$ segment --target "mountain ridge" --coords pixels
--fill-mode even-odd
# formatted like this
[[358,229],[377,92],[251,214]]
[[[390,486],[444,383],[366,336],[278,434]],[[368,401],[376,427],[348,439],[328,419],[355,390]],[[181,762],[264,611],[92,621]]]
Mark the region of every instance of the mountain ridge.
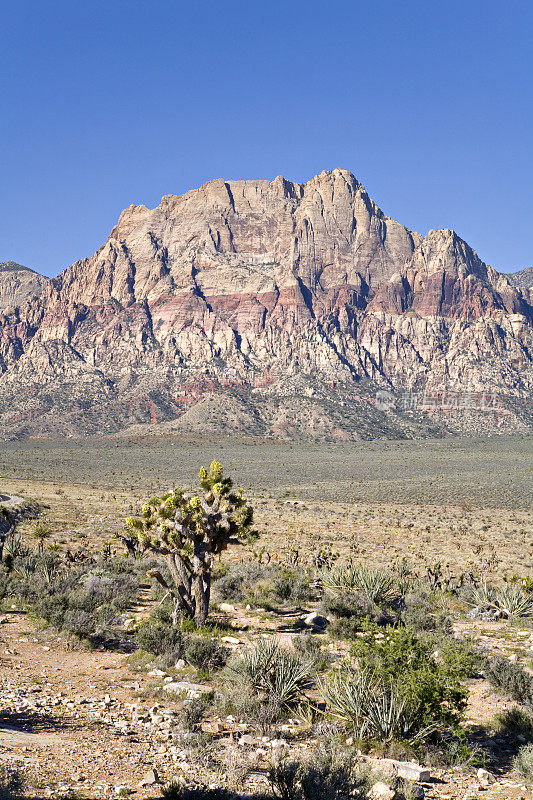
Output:
[[[429,425],[427,414],[416,421],[376,410],[372,395],[379,386],[397,392],[495,392],[521,406],[531,396],[533,311],[529,290],[514,286],[509,277],[485,264],[453,230],[433,228],[424,238],[384,214],[349,170],[324,171],[305,183],[293,183],[279,176],[272,181],[211,181],[182,195],[166,195],[153,210],[137,204],[124,209],[105,243],[91,257],[75,262],[15,309],[3,309],[0,282],[0,422],[15,435],[34,435],[68,428],[73,433],[114,432],[147,422],[154,424],[181,419],[208,396],[232,396],[231,408],[242,408],[236,394],[245,392],[247,410],[267,435],[288,430],[291,404],[299,391],[314,422],[303,426],[310,437],[325,426],[334,438],[380,435],[413,435]],[[288,411],[285,423],[274,423],[273,397]],[[24,387],[17,419],[13,419],[13,395]],[[509,428],[510,421],[486,417],[484,425]],[[527,428],[524,416],[507,409],[519,430]],[[330,385],[329,412],[317,398]],[[361,431],[352,411],[361,407]],[[343,417],[354,417],[346,430]]]

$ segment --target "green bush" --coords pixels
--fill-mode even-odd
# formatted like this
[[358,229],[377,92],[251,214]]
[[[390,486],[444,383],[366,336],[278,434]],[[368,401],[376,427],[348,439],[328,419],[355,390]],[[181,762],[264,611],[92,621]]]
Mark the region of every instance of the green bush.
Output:
[[323,650],[320,638],[308,633],[298,635],[292,637],[292,644],[296,653],[302,660],[309,661],[313,663],[317,672],[322,671],[327,668],[331,660],[331,655]]
[[467,691],[462,682],[468,674],[469,664],[450,648],[436,655],[434,643],[431,639],[417,636],[415,632],[407,628],[387,629],[386,634],[373,632],[353,643],[351,651],[357,665],[345,664],[320,681],[320,686],[332,712],[350,724],[358,738],[376,738],[382,741],[400,740],[417,741],[438,730],[456,726],[460,721],[462,711],[466,703]]
[[226,664],[229,654],[228,648],[221,646],[216,639],[209,639],[194,636],[190,638],[187,643],[185,651],[185,657],[187,661],[199,670],[204,671],[214,671],[220,669]]
[[352,645],[351,652],[357,659],[360,670],[369,669],[382,684],[393,683],[400,697],[405,701],[407,713],[418,728],[437,722],[450,726],[458,723],[466,703],[467,689],[462,683],[470,673],[470,661],[464,658],[462,652],[455,649],[453,643],[441,649],[437,658],[435,654],[435,643],[432,638],[419,636],[409,628],[388,629],[386,634],[379,634],[355,641]]
[[214,571],[213,578],[213,594],[217,600],[225,602],[239,602],[243,601],[247,598],[248,594],[252,593],[258,581],[265,577],[268,568],[263,567],[254,561],[250,562],[228,565],[225,569],[223,574],[219,576]]
[[239,800],[236,794],[222,787],[213,788],[201,787],[196,787],[192,788],[183,786],[174,779],[162,789],[161,794],[163,800]]
[[57,629],[73,633],[81,638],[98,639],[109,625],[120,624],[121,613],[129,608],[135,601],[138,589],[140,564],[123,559],[109,560],[84,553],[82,562],[70,562],[60,554],[39,548],[32,551],[21,549],[14,557],[7,574],[6,565],[2,565],[2,586],[4,593],[21,603],[43,620]]
[[533,744],[527,744],[520,748],[513,762],[513,769],[522,779],[528,783],[533,783]]
[[482,666],[483,672],[488,681],[496,688],[509,695],[512,699],[528,708],[533,709],[533,676],[528,673],[520,666],[511,662],[506,658],[502,656],[495,656],[492,658],[486,658]]
[[135,635],[135,640],[137,644],[141,649],[159,656],[164,656],[169,663],[171,660],[175,661],[184,656],[186,648],[187,638],[179,628],[156,621],[148,620],[139,626]]
[[295,604],[308,603],[312,598],[311,583],[309,578],[303,571],[286,567],[282,567],[272,581],[272,585],[270,591],[270,595],[274,602],[289,603]]
[[498,733],[506,737],[514,743],[520,741],[533,742],[533,715],[525,712],[517,708],[512,709],[499,713],[496,718],[496,725]]
[[449,635],[452,629],[451,621],[449,615],[440,610],[435,609],[431,596],[427,593],[423,592],[411,592],[404,597],[404,606],[401,613],[402,622],[407,626],[419,632],[440,632]]
[[361,800],[366,797],[370,786],[367,774],[361,771],[352,752],[323,746],[306,757],[286,758],[271,766],[268,773],[268,778],[272,793],[276,800],[346,800],[350,798]]
[[180,721],[184,729],[189,732],[194,732],[203,718],[205,713],[210,705],[207,699],[201,697],[185,703],[180,715]]

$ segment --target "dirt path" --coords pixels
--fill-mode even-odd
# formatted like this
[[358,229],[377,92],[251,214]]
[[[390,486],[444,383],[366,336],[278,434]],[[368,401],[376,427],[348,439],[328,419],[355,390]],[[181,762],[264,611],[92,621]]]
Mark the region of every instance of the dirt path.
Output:
[[1,505],[7,508],[13,507],[21,505],[25,501],[22,497],[0,493],[0,505]]

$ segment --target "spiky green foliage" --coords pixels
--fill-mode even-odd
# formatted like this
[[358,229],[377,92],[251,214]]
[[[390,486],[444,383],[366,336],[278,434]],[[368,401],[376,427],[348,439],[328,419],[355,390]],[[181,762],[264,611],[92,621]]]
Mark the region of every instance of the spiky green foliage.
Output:
[[372,603],[378,605],[384,602],[391,602],[399,594],[394,576],[384,570],[367,568],[361,565],[350,566],[321,571],[321,578],[324,586],[332,592],[353,591],[360,592]]
[[533,598],[530,593],[519,585],[515,584],[507,584],[502,587],[496,588],[484,582],[471,590],[471,605],[481,605],[488,606],[500,612],[503,617],[510,618],[533,617]]
[[232,480],[224,477],[222,464],[213,460],[208,471],[202,466],[199,474],[201,490],[197,493],[190,493],[178,488],[171,489],[160,496],[153,496],[142,508],[142,516],[126,518],[127,527],[138,537],[141,548],[166,557],[168,566],[174,586],[170,585],[158,570],[153,571],[152,575],[172,596],[175,602],[174,622],[177,623],[182,615],[195,619],[198,624],[204,624],[208,612],[212,569],[215,556],[221,553],[230,545],[254,540],[256,534],[252,529],[253,511],[240,490],[234,491]]
[[285,708],[293,707],[301,701],[305,694],[312,686],[313,660],[303,660],[296,655],[282,648],[275,638],[262,638],[253,648],[244,652],[231,663],[228,672],[231,679],[241,682],[254,693]]
[[348,663],[334,670],[318,683],[332,713],[351,724],[357,738],[374,737],[384,741],[395,739],[418,741],[436,728],[456,725],[460,720],[460,712],[465,707],[466,689],[462,683],[469,666],[461,662],[456,653],[443,648],[437,660],[434,654],[434,645],[431,640],[419,637],[410,629],[389,630],[386,636],[379,634],[372,639],[356,640],[351,649],[357,663]]

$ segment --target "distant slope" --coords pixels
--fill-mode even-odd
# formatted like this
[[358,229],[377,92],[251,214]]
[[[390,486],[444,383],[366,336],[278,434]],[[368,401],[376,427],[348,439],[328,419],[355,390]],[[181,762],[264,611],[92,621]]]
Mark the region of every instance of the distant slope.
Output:
[[528,267],[519,271],[509,274],[509,279],[512,285],[518,288],[533,288],[533,267]]
[[38,273],[13,261],[0,263],[0,313],[10,309],[14,309],[25,305],[27,301],[40,297],[49,280]]

